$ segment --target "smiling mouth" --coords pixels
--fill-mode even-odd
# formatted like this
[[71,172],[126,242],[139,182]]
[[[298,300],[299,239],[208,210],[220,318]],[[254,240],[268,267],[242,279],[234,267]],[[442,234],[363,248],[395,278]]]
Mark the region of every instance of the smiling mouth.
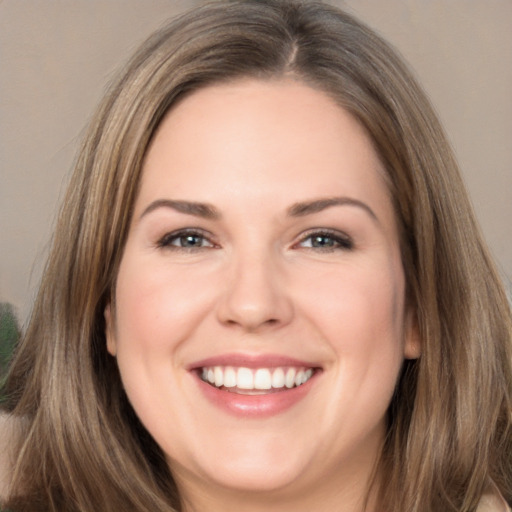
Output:
[[259,395],[285,391],[302,386],[315,374],[315,368],[299,367],[252,368],[228,366],[209,366],[200,368],[198,372],[201,380],[220,390],[246,395]]

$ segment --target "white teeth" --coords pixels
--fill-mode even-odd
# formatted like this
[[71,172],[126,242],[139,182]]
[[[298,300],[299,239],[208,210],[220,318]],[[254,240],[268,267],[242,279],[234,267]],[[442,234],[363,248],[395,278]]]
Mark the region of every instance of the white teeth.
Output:
[[218,388],[237,388],[241,390],[256,390],[261,391],[275,389],[291,388],[299,386],[305,383],[313,376],[314,372],[312,368],[281,367],[273,368],[264,368],[252,369],[244,367],[240,367],[236,368],[232,367],[215,366],[213,367],[205,367],[199,372],[203,381],[208,382]]
[[237,386],[238,388],[247,390],[254,389],[254,378],[253,373],[250,369],[246,368],[239,368],[237,374]]
[[227,367],[224,372],[224,386],[229,388],[232,387],[236,387],[237,385],[237,378],[235,370],[231,367]]
[[254,388],[261,390],[272,389],[272,380],[270,371],[267,369],[258,369],[254,376]]
[[272,375],[272,383],[271,383],[273,388],[280,388],[284,387],[285,383],[284,369],[280,368],[276,368],[278,369],[275,369]]
[[214,376],[215,382],[214,382],[216,387],[220,387],[223,385],[224,381],[224,373],[220,367],[215,367],[214,370]]
[[287,388],[292,388],[295,384],[295,380],[296,370],[293,368],[289,368],[287,372],[286,373],[285,380],[285,384]]

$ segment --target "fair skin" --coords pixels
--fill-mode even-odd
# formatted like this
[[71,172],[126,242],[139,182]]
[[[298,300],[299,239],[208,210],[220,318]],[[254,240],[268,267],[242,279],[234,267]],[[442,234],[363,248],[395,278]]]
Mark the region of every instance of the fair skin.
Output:
[[[261,81],[245,80],[200,89],[176,105],[161,124],[144,163],[142,182],[116,284],[115,305],[106,309],[108,351],[116,357],[126,392],[138,416],[164,452],[188,511],[322,511],[361,512],[385,433],[385,416],[404,358],[418,358],[420,350],[412,316],[405,303],[405,285],[395,216],[379,160],[360,124],[324,93],[292,80]],[[289,371],[299,382],[282,384]],[[378,510],[373,493],[367,511]]]

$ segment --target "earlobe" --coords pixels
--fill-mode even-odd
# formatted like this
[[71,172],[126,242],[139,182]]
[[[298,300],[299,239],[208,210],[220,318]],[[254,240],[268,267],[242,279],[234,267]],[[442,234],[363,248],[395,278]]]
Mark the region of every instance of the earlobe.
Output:
[[115,357],[117,351],[115,333],[111,304],[109,303],[106,307],[104,311],[105,325],[105,334],[107,351],[113,356]]
[[420,358],[422,350],[417,318],[415,313],[409,312],[407,315],[405,330],[404,359],[416,359]]

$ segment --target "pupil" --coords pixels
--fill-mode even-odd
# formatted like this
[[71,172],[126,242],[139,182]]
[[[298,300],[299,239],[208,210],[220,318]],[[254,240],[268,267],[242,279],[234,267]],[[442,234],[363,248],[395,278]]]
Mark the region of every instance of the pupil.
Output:
[[315,236],[313,240],[313,246],[316,247],[324,247],[329,246],[329,247],[333,245],[333,239],[327,236]]
[[183,246],[196,246],[200,245],[201,241],[200,243],[201,238],[199,236],[193,235],[187,235],[183,237],[182,236],[181,241]]

